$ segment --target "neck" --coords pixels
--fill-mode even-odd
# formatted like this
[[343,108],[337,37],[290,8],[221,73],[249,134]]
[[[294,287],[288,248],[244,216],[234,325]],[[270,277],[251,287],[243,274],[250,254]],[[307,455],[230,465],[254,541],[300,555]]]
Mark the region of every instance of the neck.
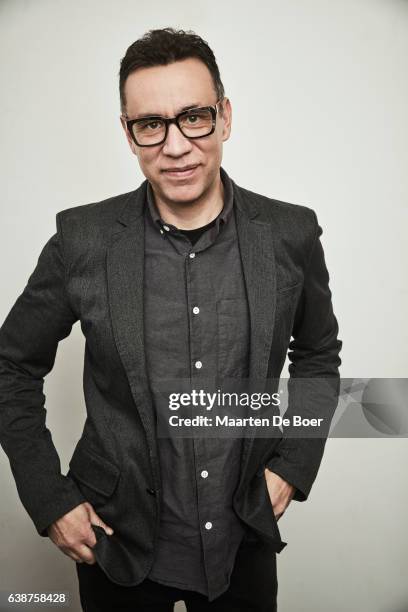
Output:
[[172,201],[165,200],[153,190],[156,206],[164,222],[171,224],[181,229],[195,229],[203,226],[209,223],[216,218],[223,208],[224,202],[224,187],[219,174],[218,179],[210,188],[210,191],[205,192],[196,200],[181,203]]

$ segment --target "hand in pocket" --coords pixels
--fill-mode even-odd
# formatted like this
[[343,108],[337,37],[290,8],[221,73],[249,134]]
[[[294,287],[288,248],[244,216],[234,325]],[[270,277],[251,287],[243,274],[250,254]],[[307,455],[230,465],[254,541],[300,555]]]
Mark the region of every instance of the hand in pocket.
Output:
[[274,472],[265,467],[265,477],[270,500],[272,505],[275,516],[277,521],[281,517],[290,503],[294,495],[296,488]]

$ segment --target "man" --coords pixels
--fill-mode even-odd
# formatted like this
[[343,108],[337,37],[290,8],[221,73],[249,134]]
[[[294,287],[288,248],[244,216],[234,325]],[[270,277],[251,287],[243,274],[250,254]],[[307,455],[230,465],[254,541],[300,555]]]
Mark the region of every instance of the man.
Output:
[[[221,166],[223,145],[231,131],[231,104],[224,91],[215,57],[205,41],[194,33],[167,29],[151,31],[128,48],[120,68],[121,123],[131,150],[135,154],[146,180],[134,191],[99,202],[68,209],[57,213],[57,230],[44,247],[36,268],[0,330],[0,371],[1,443],[9,458],[20,497],[41,536],[47,536],[76,563],[82,607],[85,611],[120,610],[172,610],[175,601],[184,600],[188,610],[276,610],[276,555],[284,546],[276,523],[292,499],[306,501],[322,458],[324,439],[245,436],[241,438],[160,437],[157,433],[158,394],[154,383],[163,379],[187,380],[196,388],[208,377],[260,380],[279,379],[288,349],[292,379],[321,377],[334,381],[324,398],[325,414],[329,419],[335,408],[340,346],[316,215],[310,208],[276,201],[239,187]],[[83,384],[88,415],[67,475],[61,475],[59,459],[45,422],[43,378],[53,367],[58,343],[79,319],[86,341]],[[264,130],[264,115],[256,112],[252,118],[254,129]]]

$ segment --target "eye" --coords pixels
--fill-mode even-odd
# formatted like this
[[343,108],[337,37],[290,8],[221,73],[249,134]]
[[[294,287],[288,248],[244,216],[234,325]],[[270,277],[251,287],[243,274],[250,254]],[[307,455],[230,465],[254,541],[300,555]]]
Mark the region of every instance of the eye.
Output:
[[145,128],[149,129],[154,130],[161,126],[161,122],[159,121],[153,121],[146,124],[145,123]]
[[144,132],[155,132],[159,130],[163,127],[163,122],[159,120],[144,120],[146,121],[141,121],[135,124],[136,131],[139,133]]

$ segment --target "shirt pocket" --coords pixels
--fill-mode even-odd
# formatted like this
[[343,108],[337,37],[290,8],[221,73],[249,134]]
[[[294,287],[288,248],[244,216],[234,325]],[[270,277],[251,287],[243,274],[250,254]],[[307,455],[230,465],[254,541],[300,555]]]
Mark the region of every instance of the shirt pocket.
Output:
[[225,298],[217,301],[217,370],[218,376],[236,378],[248,378],[249,348],[249,317],[247,300],[239,298]]

